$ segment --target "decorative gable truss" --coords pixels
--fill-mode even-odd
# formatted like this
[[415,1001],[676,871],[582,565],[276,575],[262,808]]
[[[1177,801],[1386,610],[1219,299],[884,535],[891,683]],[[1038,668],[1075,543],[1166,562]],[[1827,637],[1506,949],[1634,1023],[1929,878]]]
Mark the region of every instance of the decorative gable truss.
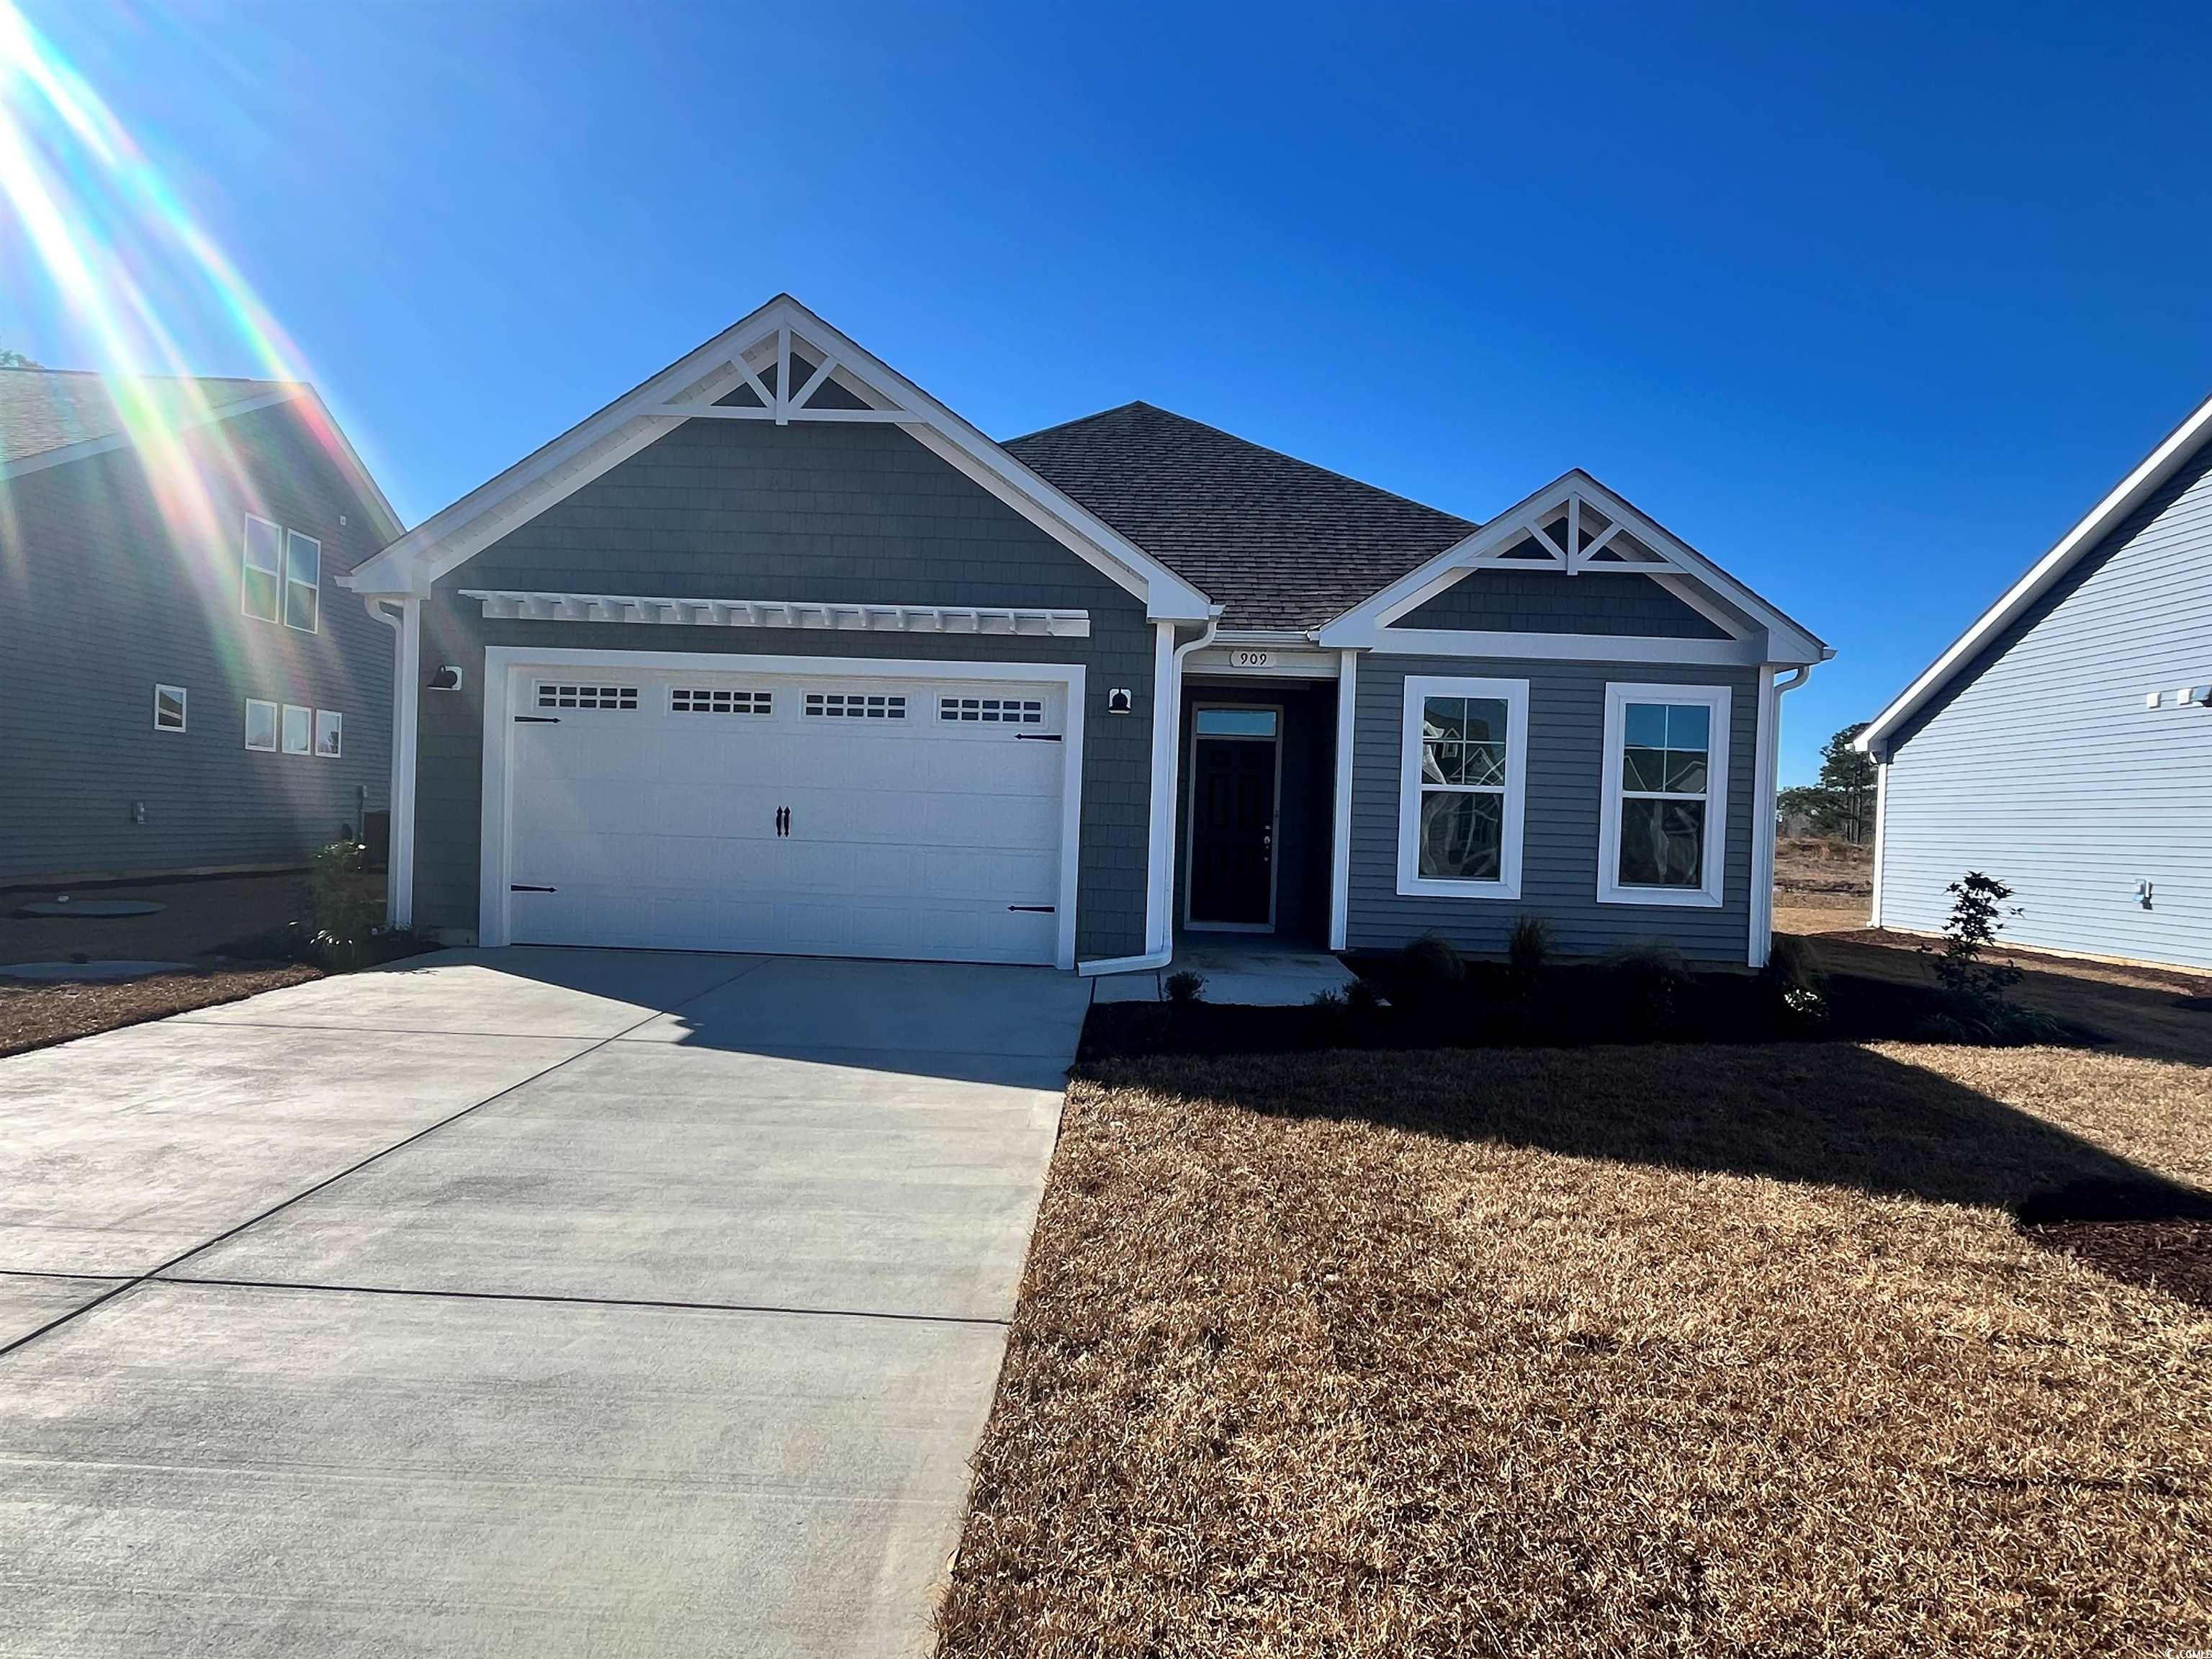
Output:
[[[1790,618],[1579,469],[1567,474],[1317,631],[1317,643],[1327,647],[1488,657],[1528,656],[1695,663],[1807,665],[1826,660],[1833,652]],[[1726,637],[1713,641],[1566,634],[1524,635],[1402,626],[1403,619],[1474,572],[1492,569],[1549,572],[1566,580],[1588,571],[1644,575],[1715,624]]]
[[1148,616],[1161,621],[1204,621],[1211,611],[1205,595],[1019,461],[973,426],[791,298],[782,295],[396,541],[354,572],[347,584],[371,599],[420,598],[441,576],[689,420],[878,423],[897,425],[927,449],[1146,604]]

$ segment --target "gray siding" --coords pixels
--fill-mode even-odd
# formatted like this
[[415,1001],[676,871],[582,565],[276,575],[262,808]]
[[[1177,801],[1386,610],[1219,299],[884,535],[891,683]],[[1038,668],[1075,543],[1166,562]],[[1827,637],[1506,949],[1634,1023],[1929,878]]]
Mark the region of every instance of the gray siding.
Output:
[[[425,611],[422,661],[465,668],[463,694],[423,694],[417,778],[416,926],[459,931],[477,927],[483,660],[486,645],[847,657],[1079,663],[1087,669],[1077,950],[1085,958],[1135,953],[1143,949],[1153,635],[1140,602],[899,430],[884,426],[691,422],[514,532],[441,580]],[[1080,640],[489,621],[455,588],[502,586],[708,598],[1062,607],[1088,610],[1093,633]],[[1133,714],[1108,716],[1104,701],[1113,687],[1133,693]]]
[[[1971,868],[2009,884],[2025,912],[2007,925],[2008,938],[2057,949],[2212,968],[2212,710],[2143,708],[2146,693],[2212,682],[2212,455],[2200,457],[2000,637],[1897,740],[1888,773],[1881,915],[1888,926],[1936,931],[1948,915],[1947,884]],[[2136,882],[2154,882],[2152,908],[2136,902]]]
[[[1502,952],[1513,922],[1523,913],[1547,918],[1563,955],[1588,957],[1639,939],[1666,939],[1692,960],[1741,965],[1747,961],[1759,674],[1755,669],[1370,655],[1358,667],[1346,944],[1352,949],[1395,948],[1432,930],[1474,952]],[[1599,904],[1596,895],[1605,689],[1609,682],[1727,685],[1732,691],[1723,905],[1717,908]],[[1459,675],[1528,680],[1529,740],[1521,901],[1403,896],[1395,892],[1404,681],[1407,675]]]
[[1557,571],[1486,568],[1474,571],[1401,618],[1395,626],[1412,629],[1577,634],[1709,639],[1728,638],[1726,631],[1644,574],[1586,570],[1568,577]]
[[[294,864],[359,818],[361,788],[373,810],[387,805],[392,635],[337,580],[379,545],[367,507],[283,404],[209,426],[190,438],[217,528],[206,539],[166,524],[135,453],[125,448],[25,475],[0,485],[0,884],[212,868]],[[243,616],[240,605],[243,518],[247,510],[319,538],[323,545],[320,631],[313,635]],[[336,710],[344,714],[343,755],[336,760],[244,750],[244,702],[248,696]],[[152,730],[153,685],[181,684],[189,692],[187,732]],[[134,802],[145,803],[146,823],[131,822]]]

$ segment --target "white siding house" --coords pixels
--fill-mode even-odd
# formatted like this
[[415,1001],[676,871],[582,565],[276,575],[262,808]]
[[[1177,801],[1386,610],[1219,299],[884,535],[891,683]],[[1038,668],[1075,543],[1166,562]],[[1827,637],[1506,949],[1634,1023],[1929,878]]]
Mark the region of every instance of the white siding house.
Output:
[[2212,400],[2196,411],[1869,726],[1857,742],[1880,763],[1874,921],[1878,926],[1932,933],[1944,924],[1948,884],[1973,869],[2005,881],[2022,909],[2006,933],[2019,944],[2086,955],[2212,969]]

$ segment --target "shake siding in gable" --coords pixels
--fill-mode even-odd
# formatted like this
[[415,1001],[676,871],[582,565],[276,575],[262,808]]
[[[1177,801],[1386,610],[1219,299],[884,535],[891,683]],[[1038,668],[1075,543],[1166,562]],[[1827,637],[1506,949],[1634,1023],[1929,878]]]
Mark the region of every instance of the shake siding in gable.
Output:
[[[125,447],[28,473],[0,483],[0,692],[9,714],[0,729],[0,883],[296,864],[359,819],[362,788],[372,810],[387,804],[393,637],[337,579],[377,550],[377,534],[349,483],[303,429],[292,405],[276,404],[186,434],[216,505],[211,539],[182,533],[163,519],[136,453]],[[243,517],[249,509],[322,541],[320,629],[315,635],[242,615],[240,603]],[[337,710],[345,718],[339,759],[244,750],[244,701],[248,697]],[[188,730],[180,733],[152,729],[153,687],[157,682],[186,688]],[[232,463],[249,480],[250,496],[231,482]]]
[[[1755,669],[1369,655],[1358,666],[1346,945],[1351,949],[1393,949],[1433,931],[1468,951],[1502,953],[1513,922],[1523,914],[1547,919],[1563,955],[1589,957],[1641,939],[1665,939],[1693,961],[1741,965],[1747,960],[1759,673]],[[1596,893],[1605,691],[1609,682],[1725,685],[1731,690],[1724,903],[1717,908],[1599,904]],[[1527,679],[1530,688],[1522,896],[1519,901],[1399,896],[1396,888],[1404,679],[1410,674]]]
[[[441,580],[425,611],[422,661],[464,667],[463,692],[423,695],[418,765],[416,924],[422,928],[472,932],[477,926],[483,667],[485,646],[1084,664],[1087,671],[1078,928],[1079,957],[1133,955],[1144,947],[1153,632],[1141,602],[899,430],[878,424],[690,422],[514,531]],[[699,598],[1054,607],[1089,611],[1089,639],[488,620],[455,589],[500,587]],[[1133,694],[1132,714],[1108,715],[1107,692],[1119,687]]]
[[[1948,915],[1947,884],[1972,868],[2010,884],[2024,913],[2008,923],[2007,938],[2055,949],[2212,968],[2212,709],[2143,707],[2148,692],[2212,683],[2212,451],[2205,453],[2064,578],[1896,739],[1887,775],[1881,915],[1887,926],[1935,932]],[[2135,896],[2138,881],[2154,884],[2148,908]]]

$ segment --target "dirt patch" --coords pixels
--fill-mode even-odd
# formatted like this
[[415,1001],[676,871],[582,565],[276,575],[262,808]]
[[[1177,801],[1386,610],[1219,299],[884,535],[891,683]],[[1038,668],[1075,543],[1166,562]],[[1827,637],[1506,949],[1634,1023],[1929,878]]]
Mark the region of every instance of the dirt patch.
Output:
[[102,1031],[204,1007],[234,1001],[260,992],[321,977],[319,969],[287,965],[184,974],[166,974],[125,982],[0,988],[0,1056],[27,1051]]
[[304,872],[194,878],[67,890],[76,898],[141,900],[162,906],[156,915],[122,918],[22,917],[11,914],[27,901],[57,897],[55,889],[18,889],[0,895],[0,963],[82,959],[172,961],[212,964],[226,955],[244,960],[245,953],[225,949],[234,941],[281,929],[308,915],[308,889]]
[[2200,1186],[2212,1171],[2212,1124],[2197,1068],[2096,1053],[1824,1045],[1151,1060],[1098,1066],[1073,1086],[940,1628],[945,1656],[1631,1656],[2152,1653],[2212,1645],[2212,1322],[2188,1301],[2022,1237],[2013,1206],[2075,1181]]

